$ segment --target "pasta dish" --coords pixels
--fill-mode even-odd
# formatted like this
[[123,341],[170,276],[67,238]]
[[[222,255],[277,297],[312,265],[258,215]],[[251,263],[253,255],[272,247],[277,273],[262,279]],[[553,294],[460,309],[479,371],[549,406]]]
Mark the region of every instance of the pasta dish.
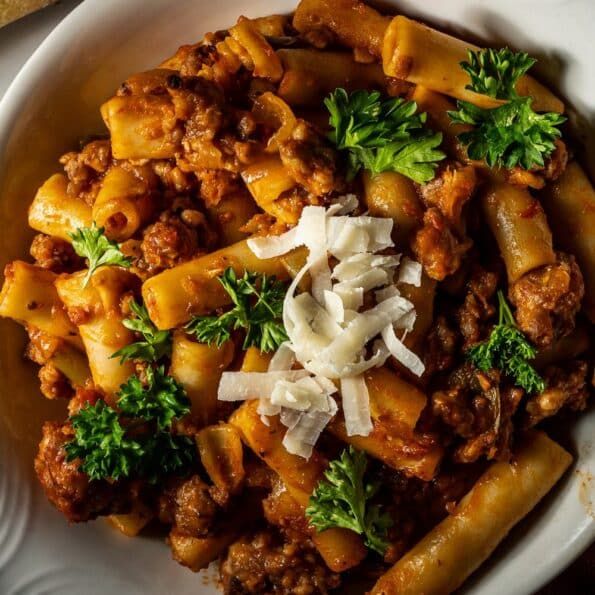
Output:
[[564,103],[531,75],[535,58],[508,48],[481,48],[402,15],[385,15],[358,0],[301,0],[294,14],[246,18],[178,51],[152,70],[131,75],[100,108],[106,131],[60,157],[61,170],[43,183],[29,205],[30,259],[8,263],[0,296],[0,315],[18,321],[29,335],[25,356],[39,365],[41,394],[65,403],[63,420],[45,422],[34,467],[47,499],[72,523],[103,518],[130,538],[149,531],[163,535],[175,560],[195,573],[217,561],[224,594],[358,593],[435,595],[453,593],[488,558],[513,527],[553,488],[574,460],[571,453],[548,435],[587,406],[595,385],[591,339],[595,320],[595,192],[568,136]]

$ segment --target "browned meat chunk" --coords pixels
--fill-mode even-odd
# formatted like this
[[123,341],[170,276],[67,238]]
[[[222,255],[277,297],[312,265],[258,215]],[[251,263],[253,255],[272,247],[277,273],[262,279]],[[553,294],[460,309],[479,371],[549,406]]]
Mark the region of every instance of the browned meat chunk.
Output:
[[456,163],[448,163],[441,167],[434,179],[428,183],[420,187],[420,192],[426,206],[438,208],[450,224],[456,227],[460,226],[462,209],[473,193],[477,184],[477,180],[474,167],[469,165],[464,166]]
[[447,320],[444,316],[441,315],[436,318],[427,338],[427,346],[424,352],[424,361],[426,368],[426,374],[428,377],[438,372],[443,372],[452,368],[455,362],[459,340],[456,332],[452,329]]
[[463,305],[458,309],[457,314],[460,330],[464,340],[463,348],[464,350],[483,339],[486,333],[486,323],[496,314],[496,308],[491,302],[497,290],[498,274],[476,267],[467,283],[467,291]]
[[50,359],[63,343],[62,339],[48,334],[32,326],[28,326],[27,330],[29,337],[29,343],[24,354],[34,362],[42,366]]
[[175,480],[163,493],[160,498],[160,520],[165,523],[172,524],[178,533],[194,537],[206,536],[218,511],[218,507],[211,497],[209,491],[209,486],[196,475],[186,480]]
[[168,210],[162,214],[157,222],[147,227],[143,235],[143,239],[140,247],[142,256],[138,264],[139,268],[153,274],[160,272],[197,256],[213,244],[214,236],[204,216],[200,211],[192,209],[184,209],[178,214]]
[[67,398],[72,398],[74,391],[67,377],[51,363],[47,363],[39,369],[38,375],[40,380],[40,389],[43,395],[48,399]]
[[510,456],[513,433],[512,417],[516,411],[525,392],[515,387],[500,387],[498,374],[494,372],[487,374],[480,372],[470,373],[470,368],[464,367],[455,374],[452,388],[435,392],[432,396],[432,413],[447,426],[458,439],[459,445],[454,449],[453,458],[457,463],[473,463],[483,456],[488,459],[507,460]]
[[462,257],[471,246],[472,242],[468,239],[459,240],[453,232],[444,216],[439,209],[432,207],[424,214],[423,226],[416,234],[412,244],[413,251],[417,259],[423,266],[426,273],[429,277],[440,281],[457,270],[460,266]]
[[531,341],[540,347],[545,347],[551,344],[554,338],[564,336],[574,329],[576,315],[580,308],[584,292],[584,284],[581,272],[573,256],[559,253],[557,263],[541,267],[526,274],[510,287],[510,300],[517,308],[515,318],[522,331],[527,334]]
[[36,264],[43,268],[50,270],[56,273],[69,273],[84,268],[84,261],[75,252],[71,245],[67,242],[59,238],[48,236],[44,234],[37,234],[33,239],[30,249],[30,254],[34,259]]
[[227,196],[244,191],[244,188],[238,176],[232,172],[226,170],[208,169],[196,171],[196,177],[201,181],[200,192],[201,197],[207,206],[216,206]]
[[530,398],[526,405],[526,411],[525,422],[527,426],[532,427],[544,419],[556,415],[563,407],[572,411],[581,411],[586,408],[589,392],[587,377],[588,368],[586,362],[580,361],[574,361],[563,366],[551,366],[547,368],[544,375],[546,382],[546,389],[541,393]]
[[315,196],[322,196],[340,188],[342,183],[338,176],[335,165],[337,157],[335,150],[327,143],[323,136],[316,132],[314,128],[304,121],[300,121],[293,130],[291,138],[280,146],[280,155],[284,165],[291,176],[309,192]]
[[299,543],[283,542],[270,532],[262,531],[252,536],[245,537],[232,544],[221,566],[221,575],[224,593],[228,595],[253,594],[302,595],[322,595],[339,586],[340,577],[329,570],[319,558],[309,542]]
[[69,463],[66,459],[65,444],[73,439],[74,433],[69,423],[63,424],[55,422],[47,422],[43,427],[43,435],[35,461],[35,470],[48,499],[60,511],[72,522],[86,521],[111,512],[118,512],[122,508],[120,499],[116,497],[117,487],[104,481],[96,481],[90,482],[87,476],[79,470],[80,461],[74,460]]

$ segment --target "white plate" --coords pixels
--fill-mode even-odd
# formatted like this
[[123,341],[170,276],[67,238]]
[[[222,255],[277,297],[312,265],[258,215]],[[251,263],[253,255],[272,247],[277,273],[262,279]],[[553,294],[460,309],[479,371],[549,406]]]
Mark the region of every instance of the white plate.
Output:
[[[218,0],[86,0],[57,27],[24,67],[0,104],[0,264],[26,255],[25,212],[36,187],[57,168],[56,157],[75,146],[80,136],[100,129],[98,107],[129,74],[155,65],[182,44],[196,41],[204,33],[233,24],[240,13],[255,16],[294,9],[294,0]],[[33,366],[22,361],[19,351],[24,344],[23,334],[12,324],[0,322],[0,593],[13,595],[54,594],[206,594],[216,593],[213,583],[184,569],[171,560],[166,545],[151,538],[128,539],[109,529],[103,521],[70,527],[46,501],[32,478],[31,461],[43,419],[64,417],[62,406],[46,401],[39,395]],[[399,2],[402,11],[497,44],[507,43],[544,59],[539,69],[584,116],[579,132],[592,148],[594,137],[586,134],[595,112],[595,71],[592,65],[595,4],[590,0],[435,0]],[[546,582],[581,552],[595,537],[593,514],[594,488],[587,479],[595,474],[594,430],[595,412],[591,411],[572,430],[572,440],[578,461],[559,486],[500,548],[495,558],[470,581],[465,591],[484,595],[532,593]]]

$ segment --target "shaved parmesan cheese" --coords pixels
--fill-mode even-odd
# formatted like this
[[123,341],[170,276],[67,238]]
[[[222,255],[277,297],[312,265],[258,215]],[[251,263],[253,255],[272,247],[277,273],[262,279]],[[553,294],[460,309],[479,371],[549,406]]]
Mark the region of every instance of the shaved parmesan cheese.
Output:
[[233,401],[258,399],[263,395],[271,394],[278,381],[285,380],[295,381],[308,375],[307,370],[288,370],[290,371],[268,372],[223,372],[218,389],[218,399],[222,401]]
[[393,225],[393,220],[388,218],[378,218],[366,216],[353,217],[343,216],[327,218],[328,251],[337,258],[342,259],[348,256],[364,252],[377,252],[393,246],[391,236]]
[[335,284],[332,291],[334,294],[339,296],[342,301],[345,311],[344,318],[344,322],[348,322],[347,317],[348,316],[347,311],[352,311],[353,314],[363,306],[363,300],[364,292],[363,287],[350,287],[346,286],[340,287],[340,284]]
[[388,349],[395,358],[413,373],[420,377],[425,372],[425,366],[419,357],[405,346],[396,336],[393,326],[389,324],[382,332],[382,337]]
[[408,257],[403,257],[399,271],[398,282],[403,283],[410,284],[417,287],[421,287],[422,265],[418,262],[413,260]]
[[247,242],[250,249],[259,259],[267,259],[280,256],[289,252],[302,244],[299,240],[299,227],[295,227],[281,235],[251,238]]
[[327,312],[336,323],[340,324],[344,322],[345,316],[345,307],[341,296],[333,291],[326,290],[324,293],[325,308]]
[[373,427],[370,414],[368,389],[364,377],[360,375],[355,377],[343,378],[340,384],[341,388],[342,404],[347,435],[352,436],[356,435],[367,436],[372,431]]
[[296,361],[295,353],[288,342],[284,342],[279,347],[273,356],[269,364],[268,369],[269,372],[276,371],[290,370]]

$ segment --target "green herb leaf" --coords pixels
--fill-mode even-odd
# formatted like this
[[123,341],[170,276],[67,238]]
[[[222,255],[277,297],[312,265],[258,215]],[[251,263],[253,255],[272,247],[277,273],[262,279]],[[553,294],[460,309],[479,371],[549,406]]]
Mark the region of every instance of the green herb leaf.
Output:
[[514,52],[508,48],[496,49],[485,49],[477,51],[468,51],[468,62],[461,62],[460,66],[469,76],[472,82],[466,88],[477,93],[498,99],[512,99],[518,97],[515,86],[518,81],[537,61],[524,52]]
[[65,445],[68,462],[79,457],[82,461],[80,468],[92,481],[107,478],[116,480],[122,477],[128,477],[136,467],[143,455],[143,447],[139,442],[125,437],[125,430],[120,423],[117,412],[100,400],[94,405],[87,405],[70,419],[75,432],[75,439]]
[[79,228],[76,232],[69,234],[71,238],[73,248],[78,256],[88,259],[88,271],[83,282],[83,286],[86,287],[91,277],[96,269],[102,266],[120,266],[126,268],[131,267],[131,260],[123,255],[118,244],[110,240],[105,236],[103,227],[98,228],[94,221],[91,228]]
[[255,346],[264,352],[274,351],[288,338],[281,319],[286,285],[273,277],[246,271],[242,277],[238,277],[232,267],[228,268],[219,279],[232,301],[235,307],[219,316],[195,316],[185,327],[187,333],[194,335],[199,342],[220,346],[230,339],[233,330],[245,329],[246,333],[243,348]]
[[121,363],[132,359],[149,362],[155,362],[164,357],[170,356],[172,345],[171,333],[165,330],[159,331],[151,320],[145,305],[140,305],[132,300],[130,307],[135,317],[123,320],[123,325],[127,328],[135,332],[142,334],[143,340],[128,345],[117,351],[111,356],[112,358],[119,357]]
[[348,177],[352,180],[362,167],[376,174],[385,171],[396,171],[420,183],[426,182],[434,178],[437,162],[445,158],[445,153],[436,149],[442,143],[442,135],[429,130],[425,126],[427,117],[425,113],[417,113],[417,103],[397,98],[382,100],[379,92],[356,91],[349,95],[343,88],[338,88],[323,101],[330,114],[329,122],[333,129],[328,138],[340,149],[347,152],[349,164]]
[[381,513],[380,507],[369,502],[379,490],[379,484],[375,482],[364,483],[367,464],[366,454],[351,447],[345,449],[339,458],[331,462],[325,474],[325,479],[321,480],[311,496],[306,512],[311,524],[320,532],[335,527],[347,528],[363,536],[367,547],[382,555],[388,546],[386,538],[387,529],[393,524],[389,515]]
[[467,357],[479,370],[486,371],[496,368],[509,377],[529,394],[542,392],[545,388],[545,381],[529,363],[536,355],[536,350],[527,340],[523,333],[517,328],[514,318],[502,292],[498,291],[499,309],[499,321],[486,342],[474,346],[468,350]]
[[168,432],[160,432],[145,439],[143,443],[144,455],[138,464],[138,475],[151,483],[156,483],[160,477],[184,471],[196,461],[196,444],[190,437],[181,435],[173,435]]
[[146,421],[155,421],[157,428],[163,430],[170,428],[173,420],[185,416],[190,410],[190,403],[183,387],[170,376],[166,375],[164,366],[154,369],[149,366],[146,370],[146,384],[142,383],[138,376],[131,376],[126,383],[121,386],[118,395],[118,405],[122,413],[128,416],[142,419]]
[[462,101],[457,102],[458,111],[448,113],[453,123],[471,124],[476,127],[473,130],[460,134],[459,139],[466,146],[469,157],[476,160],[483,160],[491,167],[499,166],[510,168],[519,165],[525,169],[544,166],[544,160],[551,155],[555,148],[555,140],[561,136],[561,132],[557,127],[565,121],[564,117],[556,113],[538,114],[532,110],[530,96],[516,99],[494,109],[483,109]]
[[516,53],[505,47],[500,50],[487,49],[469,53],[469,62],[462,62],[461,66],[469,75],[472,83],[465,88],[498,99],[504,99],[509,101],[497,108],[485,109],[464,101],[457,101],[457,111],[449,111],[448,115],[453,123],[472,125],[474,129],[459,135],[460,142],[466,146],[469,157],[475,160],[485,160],[488,166],[511,168],[518,166],[528,170],[536,167],[541,168],[555,149],[555,140],[562,135],[558,127],[567,119],[556,112],[538,114],[532,108],[532,98],[518,96],[515,87],[517,82],[531,67],[536,61],[525,53]]

